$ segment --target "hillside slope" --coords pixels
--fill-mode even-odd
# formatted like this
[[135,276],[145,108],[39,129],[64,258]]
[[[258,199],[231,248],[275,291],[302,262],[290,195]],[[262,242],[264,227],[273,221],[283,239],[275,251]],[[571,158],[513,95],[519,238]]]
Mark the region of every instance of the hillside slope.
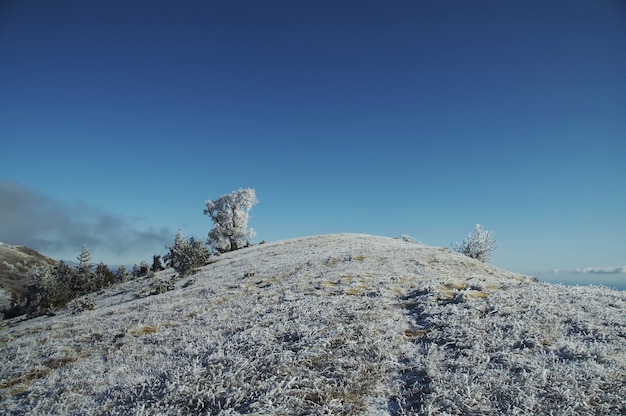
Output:
[[23,291],[23,285],[29,277],[29,272],[36,268],[47,266],[54,266],[57,262],[28,247],[16,245],[9,245],[0,242],[0,287],[3,287],[16,295],[20,295]]
[[[211,414],[352,414],[356,415],[451,414],[626,414],[626,294],[604,288],[578,288],[536,283],[533,279],[484,264],[450,251],[389,238],[350,234],[300,238],[261,245],[222,255],[194,276],[177,280],[175,290],[147,297],[155,282],[147,277],[116,286],[95,297],[96,309],[72,315],[70,307],[54,316],[12,322],[0,331],[0,411],[4,414],[134,415]],[[172,271],[161,272],[155,279],[168,282]]]

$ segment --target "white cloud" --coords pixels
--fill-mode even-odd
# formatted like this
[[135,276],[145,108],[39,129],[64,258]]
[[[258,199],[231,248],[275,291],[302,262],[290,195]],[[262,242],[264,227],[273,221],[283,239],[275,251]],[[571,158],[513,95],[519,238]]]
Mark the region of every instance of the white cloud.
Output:
[[165,228],[152,228],[142,229],[129,219],[106,212],[99,208],[80,202],[68,203],[50,198],[16,183],[0,181],[0,241],[10,244],[23,245],[34,249],[48,256],[58,259],[73,260],[79,254],[83,244],[87,245],[92,255],[92,259],[110,264],[130,264],[145,260],[150,261],[153,254],[162,254],[166,244],[173,240],[175,233]]
[[580,274],[615,274],[626,273],[626,266],[609,266],[607,267],[589,267],[578,269],[573,270],[572,272]]

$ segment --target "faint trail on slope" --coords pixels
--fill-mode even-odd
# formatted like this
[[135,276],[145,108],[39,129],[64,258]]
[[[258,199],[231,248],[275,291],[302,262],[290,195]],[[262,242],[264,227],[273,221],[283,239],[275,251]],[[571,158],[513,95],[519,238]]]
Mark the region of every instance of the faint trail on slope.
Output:
[[[137,299],[134,295],[145,292],[152,279],[141,279],[116,286],[95,297],[97,309],[73,316],[67,309],[54,316],[13,323],[0,331],[0,410],[6,414],[190,414],[337,414],[350,415],[570,413],[593,414],[597,410],[623,411],[626,301],[621,293],[600,288],[575,289],[535,283],[532,279],[485,264],[446,250],[390,238],[353,234],[308,237],[260,245],[225,254],[191,278],[178,281],[173,291]],[[169,279],[170,271],[163,271],[156,278]],[[585,381],[581,374],[593,374],[595,378]]]

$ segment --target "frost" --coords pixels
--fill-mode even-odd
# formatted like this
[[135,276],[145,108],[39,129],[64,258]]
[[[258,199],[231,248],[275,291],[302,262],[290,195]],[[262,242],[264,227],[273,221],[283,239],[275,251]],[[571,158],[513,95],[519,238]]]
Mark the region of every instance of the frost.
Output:
[[493,237],[493,232],[484,230],[480,224],[477,224],[474,231],[470,233],[464,241],[460,243],[456,243],[454,246],[454,250],[467,256],[484,262],[488,261],[492,253],[496,247],[496,243]]
[[528,278],[443,249],[396,239],[353,234],[311,237],[268,243],[224,254],[190,278],[176,280],[166,292],[136,299],[135,294],[151,289],[153,281],[166,281],[174,272],[170,269],[110,287],[93,297],[97,307],[72,316],[71,308],[58,311],[57,316],[10,320],[0,333],[4,353],[0,356],[0,413],[9,415],[56,414],[164,415],[169,414],[341,414],[345,415],[520,414],[590,415],[626,413],[626,294],[601,287],[569,287],[537,283]]
[[221,252],[236,250],[242,246],[247,240],[255,235],[255,231],[247,226],[249,218],[249,210],[258,202],[254,189],[240,189],[229,194],[223,195],[214,201],[210,200],[205,201],[206,208],[203,213],[210,216],[214,224],[214,228],[209,233],[209,242],[213,248]]
[[11,293],[4,288],[5,287],[0,287],[0,319],[2,318],[3,314],[4,311],[9,309],[11,306],[13,300],[12,297]]

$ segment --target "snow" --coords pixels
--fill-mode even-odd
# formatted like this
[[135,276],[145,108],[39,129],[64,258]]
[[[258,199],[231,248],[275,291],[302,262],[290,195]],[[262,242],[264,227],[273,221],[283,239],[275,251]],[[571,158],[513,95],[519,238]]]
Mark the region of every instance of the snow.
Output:
[[[73,316],[70,307],[51,317],[10,321],[0,332],[0,411],[4,414],[133,415],[208,414],[356,414],[360,415],[497,414],[626,414],[626,293],[600,287],[568,287],[542,283],[446,250],[397,239],[357,234],[340,234],[308,237],[259,245],[223,254],[195,275],[177,280],[175,290],[153,296],[145,296],[154,279],[144,278],[117,285],[95,296],[96,309]],[[161,271],[155,279],[170,280],[173,270]]]

